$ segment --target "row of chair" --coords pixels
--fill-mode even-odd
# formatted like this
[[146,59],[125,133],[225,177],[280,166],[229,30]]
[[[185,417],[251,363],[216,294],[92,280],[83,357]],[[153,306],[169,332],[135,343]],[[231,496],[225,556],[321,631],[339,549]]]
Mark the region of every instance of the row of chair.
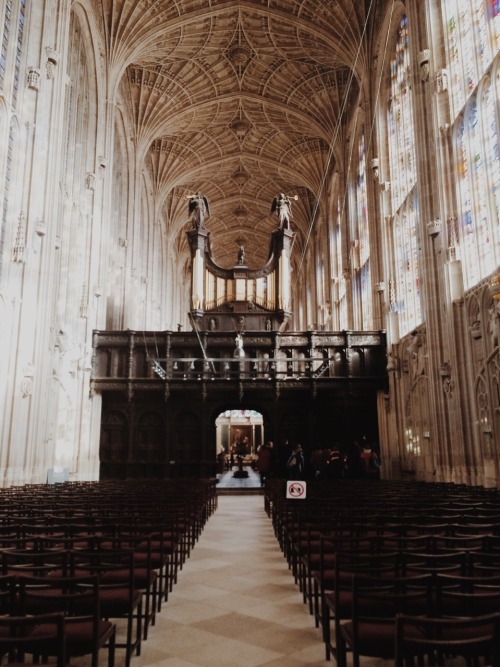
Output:
[[[345,654],[349,649],[353,652],[355,667],[361,654],[401,659],[402,645],[396,653],[396,637],[409,638],[396,624],[396,617],[406,618],[404,627],[411,627],[413,615],[444,618],[443,606],[429,603],[436,600],[436,592],[419,591],[427,603],[417,605],[415,595],[405,596],[396,586],[408,586],[410,577],[436,582],[435,578],[445,574],[464,577],[489,578],[492,586],[499,583],[493,579],[500,576],[500,495],[494,490],[451,485],[373,481],[343,480],[328,484],[314,481],[307,484],[307,501],[287,500],[283,480],[268,480],[265,491],[265,508],[272,521],[280,546],[317,626],[321,626],[328,660],[333,653],[341,667],[345,666]],[[391,614],[383,619],[384,605],[372,605],[373,622],[361,624],[363,608],[359,591],[369,588],[366,597],[370,597],[370,586],[374,592],[372,603],[380,596],[387,601],[391,597]],[[498,591],[491,591],[489,612],[500,612]],[[497,618],[484,621],[490,640],[497,631]],[[330,623],[336,624],[332,640]],[[419,638],[423,642],[426,633],[422,631]],[[385,627],[385,635],[379,633]]]
[[[113,667],[116,648],[125,648],[125,665],[129,666],[133,655],[140,655],[141,644],[177,579],[177,573],[189,555],[206,521],[216,508],[215,484],[211,481],[198,480],[189,485],[170,483],[144,485],[135,482],[70,484],[0,490],[0,554],[2,571],[0,601],[3,614],[12,621],[0,627],[0,654],[12,654],[16,643],[10,641],[12,633],[30,633],[31,641],[19,646],[26,653],[55,656],[58,661],[81,655],[92,655],[92,667],[97,667],[99,652],[104,646],[108,648],[108,666]],[[40,616],[40,623],[33,629],[25,618],[31,615]],[[117,642],[117,619],[125,619],[118,627],[125,626],[123,639]],[[63,647],[56,637],[63,632]]]
[[477,584],[471,587],[461,581],[428,574],[394,579],[355,575],[349,588],[342,589],[335,596],[337,606],[334,607],[336,632],[335,653],[338,665],[346,667],[348,651],[352,653],[352,667],[359,667],[361,656],[390,660],[394,659],[397,665],[426,656],[428,663],[444,664],[444,658],[463,658],[470,664],[477,664],[481,658],[485,665],[498,665],[500,657],[500,613],[498,605],[500,598],[500,587],[488,585],[481,587]]

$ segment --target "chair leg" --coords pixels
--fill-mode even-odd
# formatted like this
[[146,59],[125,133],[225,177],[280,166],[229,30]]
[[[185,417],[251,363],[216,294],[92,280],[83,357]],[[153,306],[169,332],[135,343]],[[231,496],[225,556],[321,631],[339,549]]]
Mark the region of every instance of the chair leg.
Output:
[[109,640],[108,645],[108,667],[114,667],[115,661],[115,654],[116,632],[116,626]]

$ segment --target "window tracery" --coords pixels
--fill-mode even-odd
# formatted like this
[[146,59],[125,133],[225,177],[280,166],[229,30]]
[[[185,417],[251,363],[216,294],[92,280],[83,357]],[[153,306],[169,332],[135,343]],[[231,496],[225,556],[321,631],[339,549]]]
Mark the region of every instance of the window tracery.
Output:
[[420,297],[421,285],[417,233],[417,218],[418,202],[416,182],[416,164],[412,98],[410,70],[409,34],[407,16],[402,16],[390,63],[390,87],[387,113],[388,135],[388,151],[391,187],[391,199],[393,223],[392,228],[392,240],[395,264],[396,288],[396,308],[399,315],[399,327],[400,335],[405,335],[421,322],[421,301]]
[[[458,244],[456,248],[457,256],[462,260],[465,289],[470,288],[493,271],[497,265],[500,257],[500,168],[498,138],[498,112],[496,106],[497,94],[494,81],[483,73],[478,85],[467,101],[463,110],[455,120],[454,141],[458,214]],[[458,58],[465,68],[471,66],[464,61],[476,55],[475,61],[478,71],[485,68],[485,61],[482,55],[486,49],[484,39],[476,38],[476,52],[471,51],[472,46]],[[475,1],[473,7],[478,25],[487,22],[483,4]],[[469,31],[468,35],[472,44],[473,35]],[[495,18],[492,10],[489,14],[490,19]],[[447,9],[453,3],[448,0]],[[487,33],[481,28],[483,36]]]
[[372,304],[371,289],[370,254],[368,208],[367,188],[366,181],[366,154],[365,135],[363,131],[359,137],[358,146],[358,158],[356,188],[356,201],[357,213],[356,228],[357,246],[356,250],[359,273],[359,287],[362,323],[362,327],[369,329],[372,325]]

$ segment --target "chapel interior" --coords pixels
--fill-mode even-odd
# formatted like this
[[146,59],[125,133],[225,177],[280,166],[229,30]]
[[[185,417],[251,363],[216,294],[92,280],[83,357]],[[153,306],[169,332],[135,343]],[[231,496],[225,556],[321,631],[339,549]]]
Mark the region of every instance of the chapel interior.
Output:
[[252,454],[266,440],[302,444],[306,457],[315,447],[346,446],[365,437],[378,446],[382,480],[448,483],[495,489],[500,487],[500,3],[496,0],[132,0],[0,0],[0,487],[45,483],[56,472],[69,481],[202,479],[215,477],[218,454],[230,447],[237,430],[251,441]]

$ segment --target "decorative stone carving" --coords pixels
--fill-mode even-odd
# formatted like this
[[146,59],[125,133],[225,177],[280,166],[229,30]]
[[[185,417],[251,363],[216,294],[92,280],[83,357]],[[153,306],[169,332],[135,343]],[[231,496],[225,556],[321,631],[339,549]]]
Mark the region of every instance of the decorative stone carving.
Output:
[[16,239],[12,250],[11,256],[14,263],[25,263],[26,240],[26,236],[25,219],[24,213],[21,212],[18,219],[18,223],[16,235]]
[[91,172],[87,172],[85,182],[86,188],[89,190],[95,190],[95,185],[96,177],[95,173]]
[[41,237],[45,236],[47,232],[47,226],[45,221],[37,218],[35,224],[35,231],[38,236]]
[[27,68],[27,85],[30,89],[38,91],[40,88],[40,70],[35,67],[31,66]]
[[427,233],[431,238],[435,238],[436,237],[441,233],[442,225],[441,220],[438,218],[427,223]]
[[450,377],[447,377],[443,379],[443,391],[447,396],[451,398],[453,396],[454,384]]
[[387,359],[387,363],[386,370],[389,372],[397,372],[399,368],[399,359],[391,353],[389,353]]
[[46,78],[50,80],[54,78],[54,71],[59,61],[59,53],[50,47],[46,47],[45,51],[47,56],[46,67]]
[[425,366],[426,352],[424,343],[425,343],[423,336],[417,332],[413,332],[411,341],[408,350],[410,357],[412,372],[412,377],[415,378],[421,375],[425,374]]
[[423,82],[427,82],[429,80],[430,68],[430,49],[424,49],[417,54],[417,59],[420,73],[420,77]]
[[470,329],[471,335],[473,339],[477,340],[482,338],[482,332],[481,321],[479,320],[475,320],[470,324]]
[[489,318],[488,323],[488,330],[490,337],[491,345],[493,349],[499,346],[500,338],[500,302],[494,299],[490,305],[488,309]]
[[371,165],[373,178],[375,182],[379,182],[379,158],[373,158],[371,161]]
[[33,362],[27,362],[23,368],[23,378],[20,385],[20,389],[22,397],[26,398],[32,395],[33,385],[34,372],[35,368]]
[[77,366],[79,355],[76,345],[66,325],[62,323],[58,328],[56,335],[55,346],[55,350],[59,353],[53,368],[52,376],[60,385],[64,391],[70,403],[73,403],[72,388],[72,384],[76,376]]
[[435,89],[437,94],[443,93],[448,91],[448,69],[439,69],[435,74]]
[[440,375],[445,378],[451,376],[451,367],[448,361],[441,363],[440,370]]
[[88,304],[88,287],[87,283],[83,283],[82,288],[82,294],[80,304],[80,318],[87,318]]
[[98,171],[100,178],[104,177],[105,172],[108,165],[108,159],[102,156],[98,156]]

